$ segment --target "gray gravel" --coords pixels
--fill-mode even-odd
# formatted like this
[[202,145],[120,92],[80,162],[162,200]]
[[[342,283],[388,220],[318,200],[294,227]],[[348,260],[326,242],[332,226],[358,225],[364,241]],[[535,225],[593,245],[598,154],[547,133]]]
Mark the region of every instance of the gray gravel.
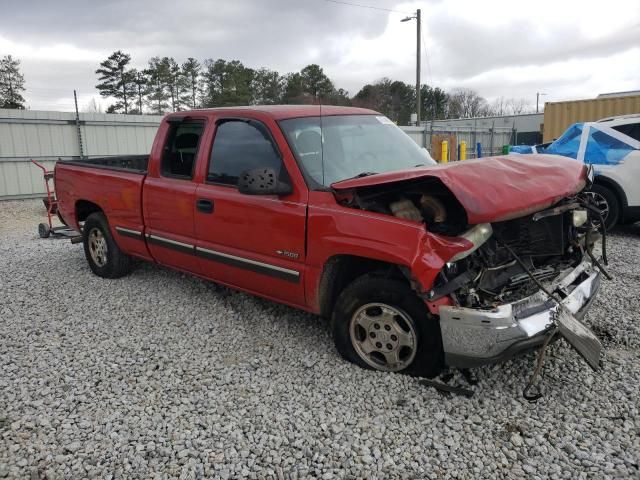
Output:
[[325,320],[149,264],[142,264],[129,278],[108,281],[90,274],[81,249],[65,240],[37,239],[36,227],[44,212],[39,201],[0,202],[0,478],[343,478],[640,478],[640,421],[639,410],[640,368],[640,225],[625,228],[610,237],[611,282],[606,282],[588,320],[602,337],[607,350],[602,373],[593,374],[564,341],[551,345],[543,373],[544,398],[534,405],[523,400],[520,393],[533,367],[533,353],[502,365],[478,369],[479,385],[473,398],[445,397],[406,376],[365,371],[343,361],[334,349]]

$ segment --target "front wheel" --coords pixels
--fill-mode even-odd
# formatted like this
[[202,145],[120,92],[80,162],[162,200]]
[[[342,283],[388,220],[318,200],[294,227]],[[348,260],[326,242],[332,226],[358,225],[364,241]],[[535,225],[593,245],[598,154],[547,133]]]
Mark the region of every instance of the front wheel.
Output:
[[362,367],[381,371],[400,372],[417,376],[433,377],[440,373],[443,365],[443,353],[440,329],[436,318],[430,315],[425,304],[405,282],[372,273],[358,278],[341,293],[335,306],[332,321],[334,340],[338,351],[346,359]]
[[131,268],[131,259],[128,255],[121,251],[112,237],[106,217],[101,213],[92,213],[86,220],[83,227],[83,240],[85,256],[90,267],[94,274],[104,278],[119,278],[129,273]]

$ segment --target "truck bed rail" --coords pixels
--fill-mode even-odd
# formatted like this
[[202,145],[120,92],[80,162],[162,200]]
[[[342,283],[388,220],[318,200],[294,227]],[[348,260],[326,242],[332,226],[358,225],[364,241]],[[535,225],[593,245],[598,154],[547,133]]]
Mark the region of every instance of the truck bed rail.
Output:
[[94,168],[98,168],[114,170],[121,170],[133,173],[147,174],[149,155],[128,155],[126,156],[117,156],[90,158],[75,160],[69,160],[59,161],[59,163],[78,166],[84,166]]

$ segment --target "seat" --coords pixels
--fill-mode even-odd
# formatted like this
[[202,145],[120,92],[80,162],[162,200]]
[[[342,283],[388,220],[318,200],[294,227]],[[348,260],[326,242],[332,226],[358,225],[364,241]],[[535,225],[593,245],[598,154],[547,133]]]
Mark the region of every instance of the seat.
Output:
[[192,171],[195,158],[195,154],[200,136],[193,133],[182,133],[176,137],[174,144],[175,153],[171,163],[171,174],[190,176],[192,175]]

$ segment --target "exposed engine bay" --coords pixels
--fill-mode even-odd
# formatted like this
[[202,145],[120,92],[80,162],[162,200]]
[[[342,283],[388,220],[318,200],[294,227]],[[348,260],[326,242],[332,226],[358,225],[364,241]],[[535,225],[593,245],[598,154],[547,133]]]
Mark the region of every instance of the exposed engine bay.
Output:
[[563,272],[575,268],[591,250],[595,241],[601,238],[598,228],[598,212],[590,202],[590,197],[582,193],[567,198],[545,210],[510,220],[468,226],[466,211],[449,190],[439,182],[429,182],[427,189],[424,182],[391,186],[384,188],[365,188],[357,190],[343,205],[383,213],[425,224],[429,231],[443,236],[462,237],[471,242],[474,247],[453,257],[442,270],[426,298],[433,301],[448,295],[457,306],[486,309],[525,298],[540,290],[540,283],[554,279]]
[[405,182],[401,184],[386,186],[384,188],[366,187],[358,189],[349,199],[342,202],[345,206],[392,215],[397,217],[419,222],[425,222],[430,232],[453,236],[465,231],[468,227],[466,211],[447,187],[435,178],[427,181]]
[[[565,203],[543,212],[508,221],[476,226],[475,230],[482,230],[472,242],[479,247],[462,259],[459,255],[442,270],[433,288],[428,294],[432,301],[448,294],[457,305],[475,308],[492,308],[497,305],[516,301],[529,296],[540,290],[539,285],[552,280],[565,271],[576,267],[599,236],[590,223],[586,209],[572,199],[568,199]],[[553,212],[541,217],[547,212]]]

